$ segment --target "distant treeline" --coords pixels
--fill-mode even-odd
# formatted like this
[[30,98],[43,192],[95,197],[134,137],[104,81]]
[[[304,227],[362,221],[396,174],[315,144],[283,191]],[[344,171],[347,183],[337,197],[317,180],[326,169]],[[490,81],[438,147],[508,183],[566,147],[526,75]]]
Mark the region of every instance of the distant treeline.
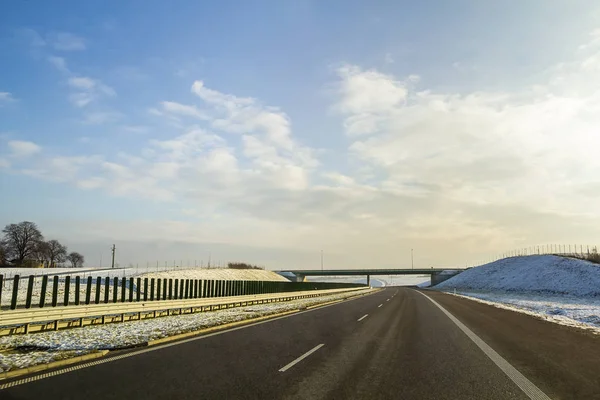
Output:
[[241,262],[229,262],[228,264],[228,268],[233,269],[249,269],[260,270],[264,270],[264,267],[259,267],[259,266]]

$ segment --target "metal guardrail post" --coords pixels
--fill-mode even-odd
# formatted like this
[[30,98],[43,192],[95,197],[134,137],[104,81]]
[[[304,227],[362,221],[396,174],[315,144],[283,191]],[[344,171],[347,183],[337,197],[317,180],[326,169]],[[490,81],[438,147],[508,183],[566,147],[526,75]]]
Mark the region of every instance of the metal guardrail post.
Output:
[[[33,292],[34,278],[36,278],[32,275],[30,275],[28,279],[27,295],[26,300],[26,306],[25,306],[28,310],[31,306],[32,296]],[[1,292],[1,288],[0,286],[0,290]]]
[[65,286],[64,293],[63,304],[64,306],[68,306],[69,304],[69,298],[70,284],[70,280],[71,278],[68,274],[65,278]]
[[77,276],[75,278],[75,299],[74,303],[75,305],[79,305],[80,303],[80,286],[81,286],[80,282],[80,278],[81,277]]
[[53,282],[52,299],[52,307],[56,307],[58,298],[58,287],[59,277],[55,275],[53,278]]

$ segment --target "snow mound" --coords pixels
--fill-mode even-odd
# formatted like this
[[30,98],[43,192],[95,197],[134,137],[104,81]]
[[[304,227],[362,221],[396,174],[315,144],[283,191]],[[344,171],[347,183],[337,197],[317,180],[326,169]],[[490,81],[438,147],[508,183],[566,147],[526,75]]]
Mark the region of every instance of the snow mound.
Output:
[[481,291],[530,292],[568,295],[580,297],[600,296],[600,265],[577,259],[548,255],[538,255],[507,258],[467,270],[433,287],[442,290]]
[[186,279],[221,280],[235,280],[258,281],[269,281],[290,282],[286,278],[272,271],[249,269],[227,269],[223,268],[215,269],[201,269],[196,268],[192,269],[187,269],[157,272],[151,272],[140,275],[140,277],[157,278]]

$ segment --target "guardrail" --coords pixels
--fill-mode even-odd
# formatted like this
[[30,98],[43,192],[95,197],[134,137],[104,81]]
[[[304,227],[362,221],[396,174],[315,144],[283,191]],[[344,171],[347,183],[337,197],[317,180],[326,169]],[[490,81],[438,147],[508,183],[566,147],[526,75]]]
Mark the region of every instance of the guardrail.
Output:
[[214,298],[150,301],[135,303],[95,304],[87,306],[73,307],[66,306],[42,309],[20,309],[7,311],[0,313],[0,336],[19,334],[24,334],[110,323],[131,321],[173,315],[177,315],[258,304],[287,301],[346,292],[354,292],[368,290],[367,286],[348,288],[302,291],[272,294],[249,295]]

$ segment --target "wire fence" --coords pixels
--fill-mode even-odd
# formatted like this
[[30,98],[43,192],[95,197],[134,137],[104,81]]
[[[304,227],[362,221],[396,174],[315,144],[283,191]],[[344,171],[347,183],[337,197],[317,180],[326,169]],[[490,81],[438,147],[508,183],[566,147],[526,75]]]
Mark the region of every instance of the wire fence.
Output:
[[570,244],[545,244],[541,245],[538,245],[514,249],[509,251],[503,252],[492,257],[480,260],[479,261],[468,266],[472,267],[485,264],[512,257],[543,255],[553,255],[580,259],[589,261],[600,264],[600,255],[598,252],[598,246],[594,245]]

